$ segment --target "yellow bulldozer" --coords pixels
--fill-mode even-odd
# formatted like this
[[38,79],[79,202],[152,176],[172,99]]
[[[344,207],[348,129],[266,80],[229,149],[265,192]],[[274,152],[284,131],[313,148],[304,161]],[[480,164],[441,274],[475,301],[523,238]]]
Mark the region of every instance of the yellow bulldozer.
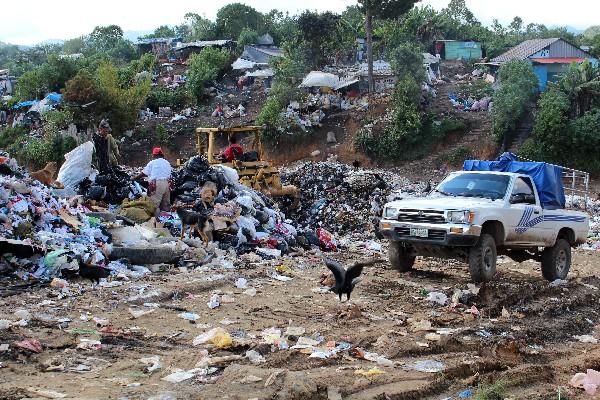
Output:
[[[296,186],[290,185],[283,185],[280,178],[278,169],[272,166],[265,160],[263,147],[261,139],[262,127],[258,126],[247,126],[231,128],[196,128],[196,147],[199,155],[206,155],[210,165],[222,165],[230,167],[237,171],[240,183],[272,197],[285,197],[290,199],[289,207],[293,208],[297,207],[299,200],[298,190]],[[245,155],[251,155],[251,157],[240,157],[230,162],[223,160],[221,154],[215,143],[218,136],[227,136],[227,140],[231,135],[235,135],[239,142],[250,135],[251,141],[250,150],[246,149]]]

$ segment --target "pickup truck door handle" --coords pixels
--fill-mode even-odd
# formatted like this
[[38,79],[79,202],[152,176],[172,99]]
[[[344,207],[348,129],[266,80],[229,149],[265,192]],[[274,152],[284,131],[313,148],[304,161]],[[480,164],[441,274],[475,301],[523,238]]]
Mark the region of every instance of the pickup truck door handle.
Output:
[[540,213],[540,211],[539,210],[535,210],[534,213],[535,215],[536,213],[536,215]]

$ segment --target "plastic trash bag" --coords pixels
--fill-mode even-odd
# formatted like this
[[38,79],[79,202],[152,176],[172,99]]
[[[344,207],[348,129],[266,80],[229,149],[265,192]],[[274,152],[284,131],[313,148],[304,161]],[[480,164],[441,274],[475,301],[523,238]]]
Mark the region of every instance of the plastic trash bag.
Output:
[[93,173],[93,170],[91,166],[94,147],[93,142],[89,141],[77,147],[65,155],[65,161],[59,170],[57,180],[63,184],[65,188],[76,192],[78,184]]

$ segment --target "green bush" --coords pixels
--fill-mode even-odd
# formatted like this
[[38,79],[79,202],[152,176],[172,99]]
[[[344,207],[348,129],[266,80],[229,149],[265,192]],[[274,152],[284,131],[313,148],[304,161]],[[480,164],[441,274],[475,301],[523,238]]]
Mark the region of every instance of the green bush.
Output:
[[263,134],[264,139],[268,142],[273,143],[281,132],[284,122],[282,114],[283,105],[276,96],[269,96],[263,106],[256,120],[257,124],[265,127]]
[[416,80],[410,76],[406,76],[396,84],[393,99],[394,110],[391,114],[391,123],[379,132],[373,130],[378,128],[376,123],[370,123],[358,132],[355,141],[356,147],[372,157],[383,160],[392,161],[416,159],[425,155],[429,150],[439,131],[433,128],[431,116],[427,115],[422,118],[419,112],[419,105],[420,87]]
[[493,125],[492,130],[499,143],[502,140],[505,134],[516,129],[520,120],[521,120],[527,110],[528,104],[534,99],[537,92],[538,83],[538,79],[533,70],[532,66],[526,61],[512,61],[503,65],[499,71],[499,77],[502,87],[493,94],[493,107],[492,111],[493,119]]
[[158,112],[159,107],[170,107],[173,109],[180,109],[193,104],[194,100],[186,89],[182,87],[172,90],[162,87],[155,87],[150,92],[146,100],[146,106],[155,112]]
[[258,41],[259,36],[257,32],[254,30],[250,28],[246,27],[241,31],[237,41],[238,47],[243,50],[244,45],[256,44]]
[[475,400],[504,400],[508,394],[505,382],[500,380],[488,385],[479,385],[476,391],[474,396]]
[[64,161],[64,154],[74,149],[77,145],[75,141],[72,137],[66,137],[59,134],[53,134],[42,139],[29,137],[26,137],[12,144],[8,149],[9,153],[16,158],[20,164],[27,166],[33,170],[42,168],[50,161],[55,161],[60,166]]
[[257,118],[257,124],[266,126],[264,133],[264,137],[267,142],[276,143],[278,139],[285,130],[291,128],[286,126],[286,121],[281,115],[284,109],[289,102],[299,97],[299,92],[297,87],[306,71],[306,65],[296,50],[290,49],[286,58],[276,60],[273,65],[275,76],[273,84],[266,102],[264,104]]
[[100,93],[100,104],[98,108],[101,116],[109,119],[112,125],[114,133],[113,134],[125,131],[134,127],[139,112],[150,91],[151,85],[150,80],[145,80],[136,83],[123,86],[120,82],[118,69],[110,62],[105,61],[100,63],[96,72],[96,77],[97,87]]
[[188,72],[186,86],[189,90],[191,95],[199,101],[205,97],[204,88],[206,83],[216,80],[223,71],[230,65],[232,56],[228,50],[224,49],[216,49],[210,47],[203,49],[199,54],[192,54],[188,61]]
[[8,149],[12,145],[20,140],[24,139],[27,134],[28,134],[29,130],[24,127],[18,126],[14,128],[10,127],[3,128],[5,129],[0,130],[0,149]]
[[172,146],[172,143],[171,136],[166,129],[164,125],[160,124],[159,123],[156,127],[155,135],[156,137],[156,141],[161,145],[168,146]]

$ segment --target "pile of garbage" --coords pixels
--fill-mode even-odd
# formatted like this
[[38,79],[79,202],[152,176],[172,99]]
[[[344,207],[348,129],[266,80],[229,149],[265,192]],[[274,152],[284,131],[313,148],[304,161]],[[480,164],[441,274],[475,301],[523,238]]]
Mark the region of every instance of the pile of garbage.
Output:
[[82,265],[92,274],[104,277],[108,275],[108,271],[103,269],[93,270],[100,264],[108,264],[107,255],[110,250],[110,234],[98,218],[85,215],[90,211],[82,202],[82,197],[75,197],[70,199],[57,197],[50,188],[30,178],[18,168],[13,158],[4,163],[10,165],[13,170],[11,174],[0,175],[0,234],[0,273],[13,273],[24,280],[33,279],[50,279],[60,275],[60,271],[76,274]]
[[449,93],[448,97],[452,105],[456,108],[460,110],[467,111],[486,111],[490,110],[491,106],[491,102],[492,98],[489,96],[485,96],[478,100],[471,97],[466,97],[459,94]]
[[305,229],[321,227],[335,233],[367,232],[374,231],[373,218],[381,215],[382,207],[386,202],[399,197],[422,193],[422,184],[412,184],[406,179],[389,171],[372,169],[363,169],[339,163],[332,158],[326,162],[313,163],[309,162],[303,162],[284,170],[281,179],[287,184],[296,185],[301,195],[299,208],[292,210],[291,216]]
[[[178,207],[188,209],[207,216],[210,220],[214,238],[222,249],[234,247],[239,254],[255,252],[264,258],[277,257],[286,252],[296,243],[297,229],[278,208],[272,200],[260,193],[239,183],[239,176],[234,169],[222,165],[210,167],[205,156],[195,156],[186,162],[184,166],[174,174],[174,190],[172,194]],[[175,216],[171,214],[162,219],[165,225],[180,230],[180,223],[174,222]]]

